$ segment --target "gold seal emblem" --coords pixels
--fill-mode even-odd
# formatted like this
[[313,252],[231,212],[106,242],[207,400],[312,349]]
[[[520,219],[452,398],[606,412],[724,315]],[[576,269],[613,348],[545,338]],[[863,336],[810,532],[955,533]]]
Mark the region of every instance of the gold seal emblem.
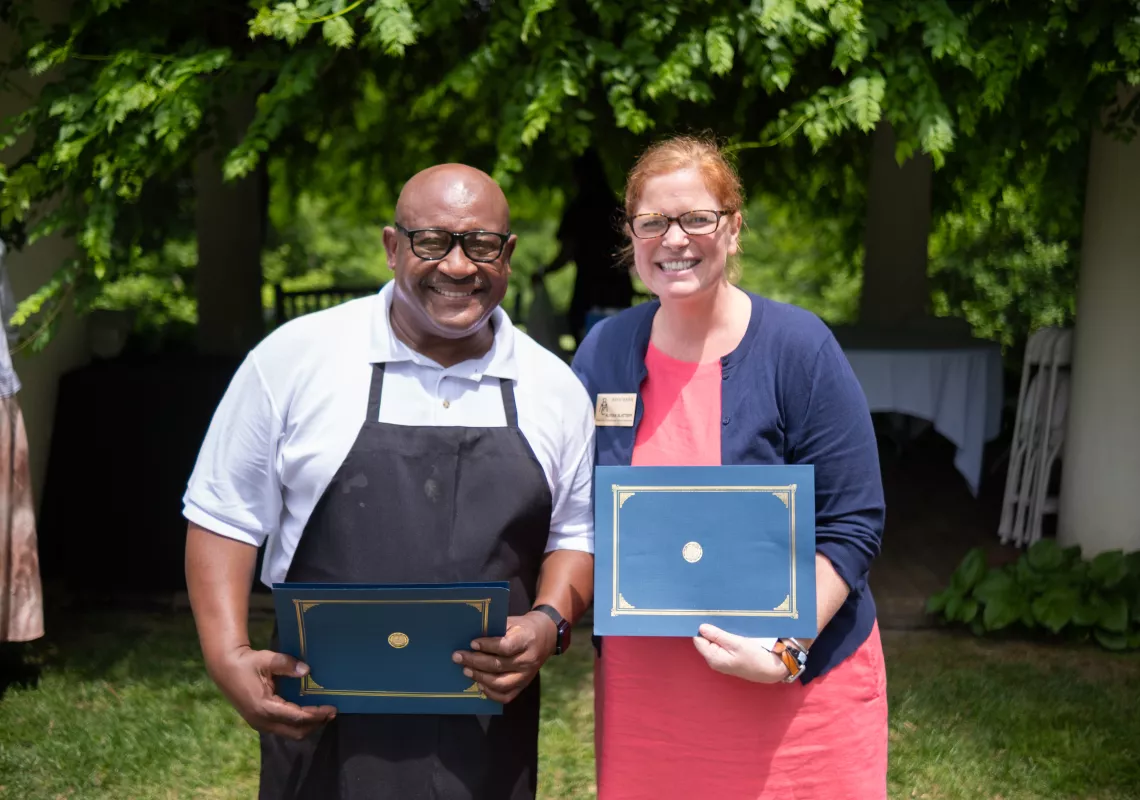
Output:
[[694,541],[685,544],[682,550],[682,555],[685,560],[690,563],[696,563],[703,557],[703,549],[699,543]]
[[409,638],[405,633],[399,632],[395,632],[390,634],[387,640],[390,646],[394,648],[399,649],[406,647],[409,643]]

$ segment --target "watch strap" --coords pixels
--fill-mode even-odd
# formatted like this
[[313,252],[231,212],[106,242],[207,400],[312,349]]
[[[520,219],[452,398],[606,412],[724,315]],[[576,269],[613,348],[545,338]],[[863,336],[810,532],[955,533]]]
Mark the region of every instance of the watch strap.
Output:
[[555,623],[557,631],[557,637],[554,655],[559,655],[566,651],[566,633],[569,628],[569,624],[554,607],[547,604],[539,604],[530,610],[537,611],[546,615]]
[[783,680],[789,684],[799,678],[806,664],[808,652],[797,640],[789,638],[778,639],[772,650],[781,660],[789,672],[789,676]]

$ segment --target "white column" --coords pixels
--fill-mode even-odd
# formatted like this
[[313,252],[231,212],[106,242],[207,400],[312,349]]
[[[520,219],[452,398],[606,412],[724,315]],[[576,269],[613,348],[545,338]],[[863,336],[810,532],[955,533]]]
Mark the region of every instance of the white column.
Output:
[[1075,326],[1069,417],[1066,435],[1059,514],[1059,539],[1064,545],[1079,544],[1087,557],[1112,549],[1140,550],[1140,138],[1127,145],[1098,131],[1092,137]]

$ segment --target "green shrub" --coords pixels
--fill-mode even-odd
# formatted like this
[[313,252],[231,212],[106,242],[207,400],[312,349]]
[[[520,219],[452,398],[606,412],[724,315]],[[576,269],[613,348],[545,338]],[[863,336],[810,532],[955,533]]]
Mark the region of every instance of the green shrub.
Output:
[[947,623],[968,625],[976,635],[1005,630],[1035,630],[1082,640],[1092,638],[1108,650],[1140,649],[1140,550],[1127,554],[1119,550],[1104,552],[1090,560],[1082,559],[1079,545],[1063,549],[1052,539],[1042,539],[1031,546],[1017,561],[1001,567],[988,567],[983,548],[971,549],[951,578],[949,586],[928,600],[927,611]]

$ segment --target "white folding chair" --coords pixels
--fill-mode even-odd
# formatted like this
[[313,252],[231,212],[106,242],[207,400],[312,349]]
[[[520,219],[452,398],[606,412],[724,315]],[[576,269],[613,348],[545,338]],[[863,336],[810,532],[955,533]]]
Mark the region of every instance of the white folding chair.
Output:
[[1053,469],[1063,450],[1067,419],[1069,392],[1069,375],[1072,357],[1072,330],[1063,330],[1054,342],[1053,358],[1049,368],[1049,387],[1047,395],[1048,402],[1041,427],[1039,465],[1031,496],[1032,500],[1026,544],[1032,544],[1041,538],[1042,520],[1045,514],[1057,514],[1059,498],[1057,494],[1049,494]]
[[1044,328],[1031,335],[1026,350],[998,532],[1002,542],[1020,546],[1040,539],[1042,513],[1055,513],[1055,499],[1051,502],[1054,510],[1047,511],[1050,502],[1047,496],[1049,475],[1063,445],[1064,421],[1068,391],[1067,369],[1071,361],[1071,329]]

